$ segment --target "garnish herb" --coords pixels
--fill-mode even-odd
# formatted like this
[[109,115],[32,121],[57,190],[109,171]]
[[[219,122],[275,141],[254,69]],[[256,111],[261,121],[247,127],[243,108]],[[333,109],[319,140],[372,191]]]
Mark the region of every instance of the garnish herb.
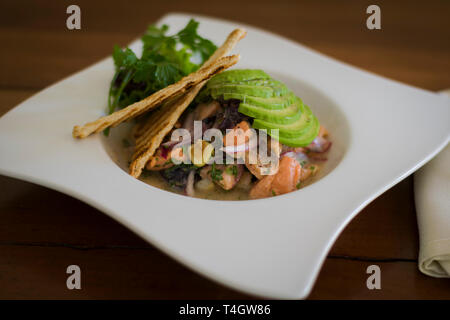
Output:
[[272,196],[276,196],[276,192],[273,190],[271,190],[272,194]]
[[228,174],[232,175],[237,176],[238,172],[237,166],[233,165],[234,166],[230,166],[225,169],[225,172]]
[[197,30],[199,23],[192,18],[183,29],[174,35],[166,35],[169,28],[166,24],[160,27],[150,25],[142,38],[143,46],[143,54],[139,59],[130,48],[121,49],[118,45],[114,47],[113,56],[115,67],[115,73],[110,85],[108,101],[108,112],[112,113],[118,108],[122,108],[142,99],[167,86],[196,70],[213,54],[217,47],[210,41],[198,35]]
[[213,163],[210,171],[211,177],[213,181],[221,181],[223,179],[222,174],[222,170],[216,168],[216,164],[214,163]]
[[298,182],[296,185],[296,189],[300,189],[301,187],[301,182]]

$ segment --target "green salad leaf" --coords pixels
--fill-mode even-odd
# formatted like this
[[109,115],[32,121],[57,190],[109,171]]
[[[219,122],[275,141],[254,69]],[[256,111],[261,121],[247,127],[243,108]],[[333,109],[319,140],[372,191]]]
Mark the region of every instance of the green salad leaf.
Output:
[[149,26],[146,32],[142,37],[143,51],[140,58],[129,48],[122,49],[118,46],[114,46],[113,57],[115,68],[115,73],[110,85],[108,100],[108,114],[112,113],[117,109],[123,108],[150,95],[155,92],[179,80],[183,77],[198,69],[216,50],[216,45],[209,40],[202,37],[197,33],[199,23],[192,18],[185,27],[174,35],[167,35],[169,27],[165,25],[158,27],[154,25]]

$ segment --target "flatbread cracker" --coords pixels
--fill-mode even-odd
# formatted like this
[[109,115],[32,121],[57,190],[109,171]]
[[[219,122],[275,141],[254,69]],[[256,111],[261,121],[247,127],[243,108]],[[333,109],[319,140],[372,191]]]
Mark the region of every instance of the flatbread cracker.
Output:
[[[157,125],[154,128],[146,138],[146,142],[145,147],[141,149],[141,152],[135,152],[134,159],[130,166],[130,174],[134,177],[138,178],[149,159],[151,158],[156,150],[160,145],[164,138],[172,129],[178,119],[201,89],[201,86],[196,86],[186,94],[174,101],[172,106],[168,106],[171,112],[167,112],[168,117]],[[150,117],[149,121],[159,121]]]
[[165,88],[160,90],[146,98],[111,114],[100,118],[93,122],[88,123],[82,126],[74,126],[73,131],[73,138],[84,138],[93,133],[97,133],[111,126],[115,126],[121,123],[145,112],[159,105],[166,100],[174,96],[185,92],[199,83],[208,79],[223,70],[228,68],[237,63],[239,59],[239,55],[234,55],[221,58],[184,77],[179,81]]
[[[149,141],[152,135],[156,133],[167,125],[167,119],[171,117],[174,112],[179,108],[184,108],[180,105],[181,103],[181,96],[175,100],[168,102],[164,107],[164,114],[152,114],[150,118],[147,121],[146,125],[149,129],[136,139],[135,150],[132,159],[133,160],[143,151],[149,147]],[[186,105],[183,111],[189,106]]]

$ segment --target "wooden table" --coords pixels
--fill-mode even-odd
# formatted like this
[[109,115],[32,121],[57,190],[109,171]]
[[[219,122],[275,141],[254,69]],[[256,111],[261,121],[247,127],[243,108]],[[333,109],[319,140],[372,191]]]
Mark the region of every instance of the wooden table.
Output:
[[[3,1],[0,5],[0,71],[0,114],[4,113],[39,90],[109,55],[114,44],[126,45],[144,31],[147,25],[166,13],[176,11],[199,13],[239,21],[271,30],[338,59],[387,77],[430,90],[438,90],[450,87],[450,18],[450,1],[376,1],[382,12],[382,30],[370,31],[365,27],[367,1],[250,1],[244,5],[240,0],[229,0],[223,3],[208,1],[116,1],[74,1],[82,10],[82,30],[69,32],[65,26],[67,7],[72,1],[35,1]],[[59,298],[82,299],[115,298],[162,299],[187,298],[229,299],[253,298],[210,281],[180,265],[107,216],[85,204],[66,195],[29,183],[0,176],[0,298]],[[413,192],[413,179],[409,177],[371,203],[344,230],[328,255],[311,295],[310,299],[387,299],[450,298],[450,282],[424,276],[417,269],[418,239]],[[82,290],[67,290],[66,285],[66,266],[77,263],[82,269]],[[381,267],[382,290],[366,289],[366,267],[374,263]]]

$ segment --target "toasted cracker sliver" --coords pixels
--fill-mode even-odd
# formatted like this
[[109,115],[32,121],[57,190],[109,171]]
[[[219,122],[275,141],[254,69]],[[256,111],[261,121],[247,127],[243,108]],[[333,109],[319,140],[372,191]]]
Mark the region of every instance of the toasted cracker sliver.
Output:
[[232,31],[224,42],[210,57],[202,66],[201,68],[207,67],[213,64],[219,59],[229,54],[234,47],[239,41],[245,37],[247,33],[244,29],[239,28]]
[[175,100],[168,103],[165,107],[165,112],[161,115],[154,114],[147,120],[147,124],[151,124],[146,132],[137,138],[136,141],[135,150],[132,159],[133,160],[140,154],[150,146],[150,141],[152,136],[154,135],[160,130],[164,129],[167,125],[172,115],[178,108],[183,108],[179,105],[181,97],[180,97]]
[[165,88],[160,90],[146,98],[131,105],[125,108],[86,124],[82,126],[74,126],[73,131],[73,138],[84,138],[93,133],[97,133],[111,126],[115,126],[155,107],[159,105],[166,100],[174,96],[185,92],[199,83],[210,78],[217,73],[235,64],[239,59],[239,55],[234,55],[221,58],[214,62],[184,77],[177,82]]

